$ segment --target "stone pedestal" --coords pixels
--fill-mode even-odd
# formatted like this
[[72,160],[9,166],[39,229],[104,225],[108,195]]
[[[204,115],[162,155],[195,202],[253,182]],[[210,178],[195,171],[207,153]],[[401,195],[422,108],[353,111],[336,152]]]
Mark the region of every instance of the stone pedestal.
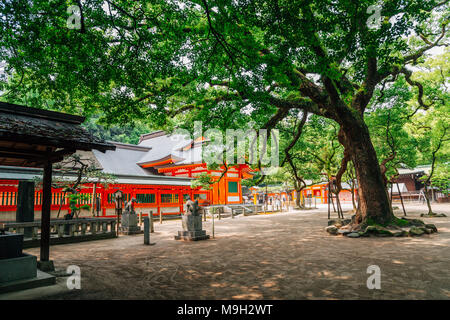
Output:
[[37,276],[37,257],[23,253],[21,256],[13,258],[3,259],[0,260],[0,283],[4,283],[13,281],[33,278]]
[[0,294],[13,291],[22,290],[43,286],[52,285],[56,283],[56,278],[37,269],[38,262],[36,257],[22,252],[23,244],[23,234],[7,234],[9,233],[0,235]]
[[18,258],[22,256],[23,240],[24,237],[23,234],[17,234],[7,233],[0,236],[0,259]]
[[206,234],[206,230],[202,230],[202,216],[184,215],[182,217],[182,223],[183,231],[178,231],[178,235],[175,236],[175,240],[181,240],[192,241],[205,240],[210,238],[210,236]]
[[139,226],[138,225],[138,219],[137,215],[133,213],[128,213],[126,212],[122,215],[121,220],[121,224],[120,231],[121,233],[126,235],[135,234],[139,234],[143,232]]

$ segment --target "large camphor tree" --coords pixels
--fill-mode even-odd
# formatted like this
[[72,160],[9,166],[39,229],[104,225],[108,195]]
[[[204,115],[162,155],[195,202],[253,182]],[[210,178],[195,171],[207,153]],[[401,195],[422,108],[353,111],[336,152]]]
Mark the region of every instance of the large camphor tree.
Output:
[[[0,60],[6,62],[2,99],[20,101],[36,106],[50,100],[53,108],[85,113],[101,111],[106,122],[126,123],[138,118],[164,125],[178,119],[186,120],[205,119],[213,127],[215,121],[226,121],[230,127],[239,127],[243,119],[250,117],[257,124],[270,129],[296,109],[334,120],[339,126],[339,141],[345,147],[345,160],[353,162],[358,182],[360,204],[357,222],[390,223],[393,215],[375,151],[364,118],[365,109],[372,99],[375,89],[403,76],[408,84],[415,87],[420,105],[424,107],[422,85],[411,78],[411,66],[417,63],[431,49],[447,42],[448,5],[446,0],[387,0],[375,1],[321,0],[311,1],[289,0],[180,1],[176,0],[133,1],[118,0],[96,1],[17,1],[7,0],[0,3]],[[78,5],[79,9],[67,9],[72,4]]]

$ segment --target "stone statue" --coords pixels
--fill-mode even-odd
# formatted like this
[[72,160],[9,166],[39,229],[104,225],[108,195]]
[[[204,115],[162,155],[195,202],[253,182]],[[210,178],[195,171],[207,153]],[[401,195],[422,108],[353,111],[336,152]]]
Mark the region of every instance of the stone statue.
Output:
[[186,203],[186,210],[184,214],[185,215],[199,216],[200,215],[199,204],[198,206],[198,201],[197,199],[194,203],[192,200],[188,200]]
[[133,203],[137,203],[137,200],[134,198],[131,199],[131,200],[126,203],[124,211],[129,213],[131,214],[135,214],[135,209],[134,211]]
[[178,231],[178,235],[174,237],[177,240],[186,240],[193,241],[209,239],[209,235],[207,235],[205,230],[202,230],[202,218],[200,214],[200,208],[198,204],[198,200],[195,201],[189,200],[186,203],[186,209],[182,217],[182,223],[183,231]]
[[137,202],[136,198],[132,198],[131,200],[126,203],[123,214],[122,214],[120,230],[122,234],[126,234],[126,235],[142,233],[141,229],[138,225],[137,216],[132,204]]

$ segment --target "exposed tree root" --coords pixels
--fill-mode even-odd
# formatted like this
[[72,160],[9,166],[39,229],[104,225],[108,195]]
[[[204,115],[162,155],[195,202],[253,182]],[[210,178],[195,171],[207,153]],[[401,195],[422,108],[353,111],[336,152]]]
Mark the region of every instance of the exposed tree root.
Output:
[[424,234],[431,234],[438,231],[435,225],[431,224],[425,224],[422,220],[416,219],[398,218],[394,216],[390,222],[385,224],[379,224],[370,219],[366,219],[358,224],[357,215],[353,215],[351,219],[345,219],[329,220],[326,230],[329,233],[333,235],[339,235],[339,234],[353,238],[374,236],[381,237],[393,237],[416,236],[420,236]]
[[443,217],[447,217],[448,216],[442,213],[428,213],[426,214],[422,214],[419,216],[429,218]]

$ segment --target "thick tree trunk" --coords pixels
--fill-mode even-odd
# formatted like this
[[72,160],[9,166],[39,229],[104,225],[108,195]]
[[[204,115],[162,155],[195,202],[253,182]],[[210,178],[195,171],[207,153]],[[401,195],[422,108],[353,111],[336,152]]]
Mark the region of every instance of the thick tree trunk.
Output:
[[303,207],[301,201],[301,190],[303,189],[296,189],[297,196],[296,199],[296,205],[298,208],[302,208],[303,210]]
[[352,121],[340,125],[345,138],[341,142],[349,150],[354,166],[358,183],[359,207],[356,221],[370,223],[387,224],[393,219],[393,215],[388,195],[383,180],[376,153],[372,144],[367,126],[361,121]]
[[[297,194],[296,201],[296,206],[301,209],[305,209],[304,201],[302,201],[302,199],[301,194],[304,188],[305,188],[305,184],[300,181],[298,181],[295,186],[295,190]],[[300,186],[302,187],[297,187]]]

